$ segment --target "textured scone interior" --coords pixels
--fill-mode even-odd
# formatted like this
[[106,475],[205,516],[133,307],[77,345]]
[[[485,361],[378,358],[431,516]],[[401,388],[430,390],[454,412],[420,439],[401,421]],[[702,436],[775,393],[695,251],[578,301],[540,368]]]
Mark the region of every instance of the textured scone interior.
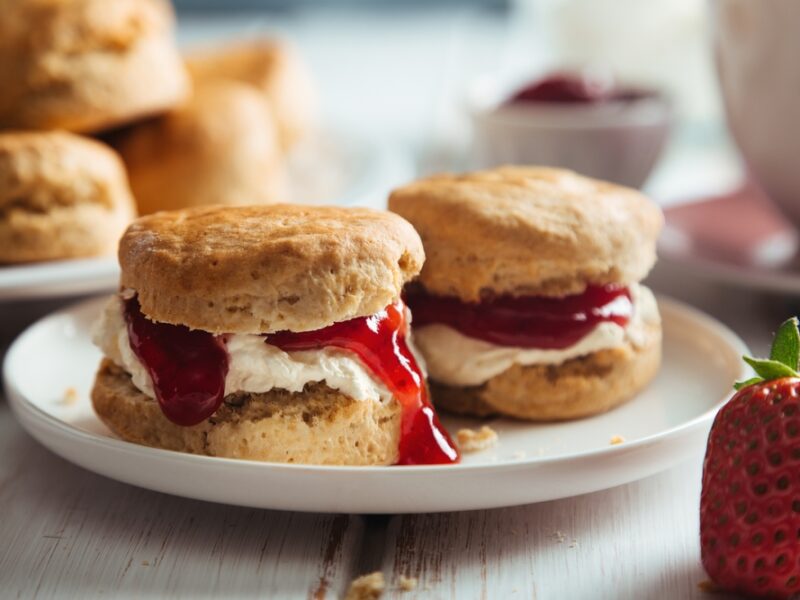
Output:
[[555,421],[583,417],[607,411],[630,399],[647,385],[656,375],[660,367],[662,334],[660,325],[648,325],[645,341],[640,347],[627,344],[617,348],[602,350],[555,365],[515,365],[479,386],[463,387],[448,386],[432,381],[431,390],[433,401],[437,407],[457,413],[475,416],[501,415],[536,421]]
[[404,186],[391,193],[388,207],[410,221],[419,232],[425,246],[426,262],[419,280],[433,294],[458,297],[467,302],[476,302],[488,295],[533,295],[560,296],[582,292],[588,284],[640,282],[655,262],[655,242],[663,222],[661,210],[638,191],[584,177],[566,170],[537,167],[503,167],[459,175],[445,174],[432,176]]
[[133,384],[129,374],[109,360],[104,359],[97,374],[92,394],[92,403],[100,419],[117,435],[125,440],[149,446],[203,455],[286,463],[337,465],[388,465],[397,462],[401,412],[398,402],[357,401],[321,383],[308,384],[302,392],[296,393],[276,389],[262,394],[229,394],[212,417],[195,426],[185,427],[174,424],[165,417],[156,401],[139,391]]
[[376,313],[399,297],[403,284],[418,273],[424,259],[421,241],[411,225],[397,215],[366,209],[280,205],[237,207],[207,207],[149,215],[133,223],[121,240],[119,256],[122,269],[121,284],[137,292],[143,314],[156,321],[183,325],[215,333],[266,333],[283,330],[304,331],[319,329],[330,324]]

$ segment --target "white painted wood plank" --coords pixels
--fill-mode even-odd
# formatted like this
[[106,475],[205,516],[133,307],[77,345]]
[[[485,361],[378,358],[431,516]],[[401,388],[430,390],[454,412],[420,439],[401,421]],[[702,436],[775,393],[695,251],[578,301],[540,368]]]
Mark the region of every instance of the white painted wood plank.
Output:
[[[482,599],[486,598],[591,599],[708,599],[696,586],[706,578],[699,563],[698,514],[700,463],[696,461],[658,476],[619,488],[566,500],[521,507],[467,513],[397,517],[391,525],[383,569],[391,581],[402,575],[419,578],[418,598]],[[392,591],[389,598],[403,598],[399,591]]]
[[231,507],[173,497],[117,483],[75,467],[47,451],[21,431],[4,402],[0,404],[0,597],[43,598],[151,597],[190,598],[204,597],[337,598],[351,578],[364,524],[359,517],[286,513]]

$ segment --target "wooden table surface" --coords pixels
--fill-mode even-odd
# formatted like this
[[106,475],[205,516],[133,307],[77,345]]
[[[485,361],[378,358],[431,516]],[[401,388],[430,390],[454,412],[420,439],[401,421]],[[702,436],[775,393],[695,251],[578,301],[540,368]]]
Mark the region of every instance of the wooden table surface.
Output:
[[[506,509],[422,515],[369,516],[309,514],[246,509],[183,499],[132,487],[93,474],[64,461],[37,444],[17,424],[4,400],[0,400],[0,598],[181,597],[341,599],[352,577],[380,569],[388,582],[387,598],[688,599],[708,597],[696,587],[705,577],[699,562],[697,510],[701,456],[667,472],[626,486],[565,500]],[[739,332],[755,351],[765,351],[770,329],[792,310],[785,301],[702,284],[680,274],[682,285],[674,285],[676,274],[661,269],[655,279],[655,287],[690,300],[713,313]],[[3,343],[37,313],[51,306],[1,304]],[[417,589],[403,593],[396,584],[400,575],[418,578]]]

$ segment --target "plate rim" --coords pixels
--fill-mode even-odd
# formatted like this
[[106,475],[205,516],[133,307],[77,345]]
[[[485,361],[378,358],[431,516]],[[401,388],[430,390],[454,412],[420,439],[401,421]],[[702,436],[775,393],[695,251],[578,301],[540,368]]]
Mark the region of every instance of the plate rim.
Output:
[[[669,441],[676,436],[687,435],[713,418],[717,411],[734,393],[733,389],[715,402],[711,408],[689,420],[665,430],[622,444],[547,457],[528,457],[495,463],[444,465],[380,466],[364,466],[291,464],[198,455],[146,446],[123,440],[83,431],[41,409],[28,399],[18,387],[10,371],[14,358],[25,338],[49,321],[102,302],[104,297],[96,297],[76,303],[42,317],[23,331],[14,341],[6,353],[2,370],[5,392],[12,410],[23,427],[37,440],[41,439],[28,428],[26,419],[31,418],[55,432],[74,441],[119,452],[141,454],[146,458],[178,460],[183,462],[220,467],[265,469],[298,473],[340,473],[344,474],[361,473],[372,475],[392,473],[392,477],[419,475],[424,473],[433,475],[456,471],[461,474],[491,472],[556,466],[560,464],[627,453]],[[748,346],[736,333],[715,318],[692,306],[659,293],[657,297],[661,312],[674,312],[698,321],[727,342],[730,348],[741,354],[749,354]],[[743,361],[738,378],[746,377],[749,371]]]

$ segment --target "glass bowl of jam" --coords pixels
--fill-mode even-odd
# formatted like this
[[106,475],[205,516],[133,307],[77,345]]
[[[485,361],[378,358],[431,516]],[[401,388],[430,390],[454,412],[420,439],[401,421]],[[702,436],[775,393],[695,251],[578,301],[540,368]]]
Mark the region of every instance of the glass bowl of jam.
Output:
[[672,121],[672,109],[669,100],[663,94],[647,88],[620,84],[610,78],[578,72],[554,72],[534,81],[510,86],[501,86],[484,79],[471,91],[470,106],[474,132],[473,161],[479,168],[505,164],[540,165],[567,168],[585,175],[637,188],[642,186],[655,165],[667,141]]

